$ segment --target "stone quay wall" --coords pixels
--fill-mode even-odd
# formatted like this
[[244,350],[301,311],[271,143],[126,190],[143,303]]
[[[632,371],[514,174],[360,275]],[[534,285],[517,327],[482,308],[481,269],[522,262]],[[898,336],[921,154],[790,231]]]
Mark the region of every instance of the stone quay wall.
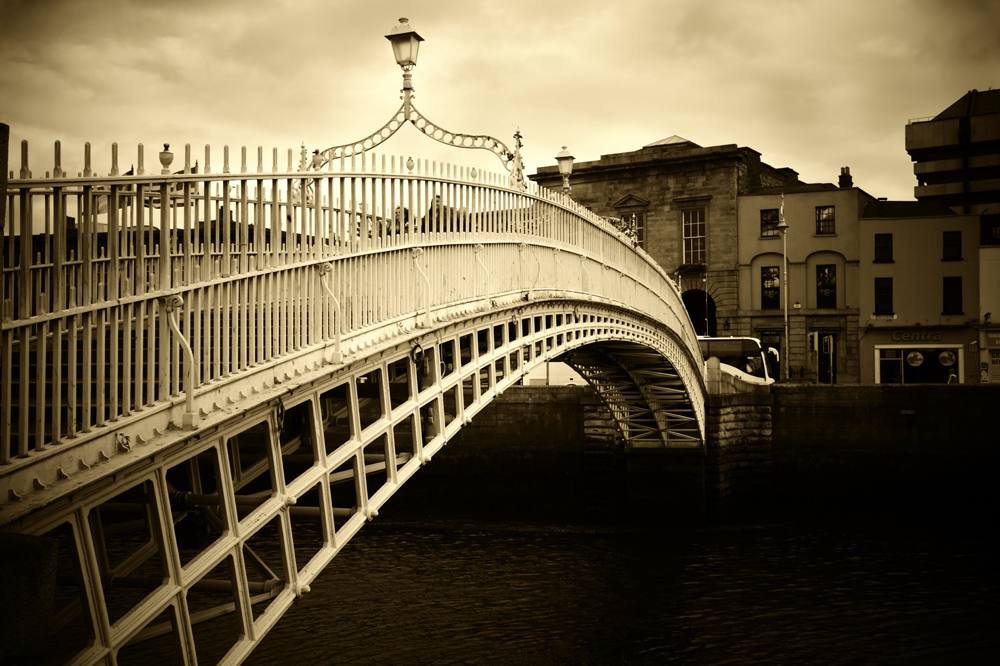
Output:
[[538,511],[547,516],[567,514],[601,517],[650,516],[671,522],[696,520],[727,521],[816,512],[847,517],[976,513],[990,513],[998,503],[993,471],[1000,455],[995,428],[989,427],[988,417],[1000,402],[1000,386],[853,386],[773,385],[768,393],[709,395],[706,451],[643,449],[627,450],[607,410],[589,387],[516,386],[487,406],[386,506],[389,512],[411,506],[431,512],[436,504],[468,508],[470,514]]
[[771,477],[772,395],[764,393],[709,395],[705,466],[705,496],[707,517],[716,520],[734,519],[767,513],[771,506],[772,481]]
[[775,508],[784,514],[802,510],[848,516],[870,513],[885,516],[922,515],[946,517],[962,514],[990,517],[995,511],[998,497],[995,470],[1000,454],[1000,438],[990,418],[1000,404],[1000,386],[946,385],[905,386],[901,385],[810,386],[773,385],[772,468]]

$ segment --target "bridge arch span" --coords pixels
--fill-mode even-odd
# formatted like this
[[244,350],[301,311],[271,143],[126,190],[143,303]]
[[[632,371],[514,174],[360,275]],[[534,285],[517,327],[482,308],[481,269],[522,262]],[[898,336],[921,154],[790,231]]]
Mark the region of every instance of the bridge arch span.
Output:
[[[555,192],[515,191],[471,175],[313,171],[257,172],[10,180],[6,201],[20,231],[2,238],[18,262],[1,270],[4,313],[0,334],[0,374],[8,388],[0,402],[0,530],[53,538],[78,575],[58,622],[76,622],[82,638],[72,663],[96,664],[173,632],[184,663],[194,663],[202,622],[226,612],[239,615],[240,637],[216,662],[239,663],[365,522],[487,404],[541,362],[563,358],[580,371],[608,404],[626,441],[633,447],[700,448],[705,436],[705,371],[692,325],[676,288],[660,267],[613,226]],[[34,216],[50,198],[58,204],[43,232],[33,229]],[[215,606],[199,608],[190,601],[202,594],[221,594]],[[50,262],[33,254],[35,245],[56,248]],[[79,233],[69,234],[67,218],[75,216]],[[38,284],[52,284],[51,291],[30,292]]]

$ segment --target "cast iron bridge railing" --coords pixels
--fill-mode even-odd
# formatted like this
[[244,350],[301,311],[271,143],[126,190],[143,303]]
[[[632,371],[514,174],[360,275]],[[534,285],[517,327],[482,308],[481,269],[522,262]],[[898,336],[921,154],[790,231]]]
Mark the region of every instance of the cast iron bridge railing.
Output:
[[[32,179],[23,148],[21,177],[8,183],[3,243],[0,429],[0,530],[53,537],[60,565],[51,624],[67,663],[98,663],[151,649],[164,639],[185,663],[213,655],[231,664],[242,660],[353,534],[482,407],[540,362],[558,357],[576,367],[603,397],[629,447],[703,448],[705,428],[705,365],[677,288],[660,267],[611,225],[559,194],[539,188],[511,189],[499,176],[363,154],[307,169],[306,160],[279,172],[276,152],[269,172],[258,149],[256,168],[248,167],[244,149],[239,173],[211,171],[211,153],[196,167],[186,149],[182,173],[170,173],[171,154],[161,153],[162,174],[144,175],[141,155],[133,174],[96,177],[89,167],[75,179],[60,172],[58,147],[52,177]],[[227,640],[203,629],[224,616],[234,624]]]

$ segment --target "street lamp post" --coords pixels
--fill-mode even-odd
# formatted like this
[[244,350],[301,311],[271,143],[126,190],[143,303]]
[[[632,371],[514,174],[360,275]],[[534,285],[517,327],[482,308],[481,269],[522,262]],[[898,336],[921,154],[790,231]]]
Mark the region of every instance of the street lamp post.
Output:
[[404,118],[409,120],[411,107],[412,81],[412,75],[411,71],[416,65],[420,42],[424,40],[409,26],[407,18],[400,18],[399,22],[386,37],[391,43],[396,61],[403,71],[403,87],[402,91],[404,99]]
[[396,62],[403,71],[402,106],[382,127],[363,139],[318,151],[312,162],[313,169],[320,170],[334,160],[362,155],[382,143],[407,123],[414,125],[420,132],[432,139],[452,147],[489,150],[499,158],[508,172],[511,187],[522,192],[527,189],[520,152],[522,144],[520,131],[515,132],[513,151],[501,141],[488,135],[477,135],[447,131],[425,117],[412,103],[413,90],[411,70],[416,66],[420,42],[425,41],[409,24],[407,18],[400,18],[398,23],[386,37],[391,43]]
[[562,146],[562,151],[557,154],[556,159],[563,183],[563,192],[566,196],[570,196],[571,190],[569,179],[572,172],[574,158],[568,150],[566,146]]
[[783,245],[783,274],[781,288],[783,295],[784,325],[784,332],[785,348],[783,353],[782,374],[784,379],[789,379],[789,354],[790,344],[789,335],[788,302],[788,293],[789,287],[788,283],[787,260],[787,231],[789,226],[785,220],[784,213],[784,196],[782,193],[782,199],[779,216],[779,221],[777,228],[782,235]]

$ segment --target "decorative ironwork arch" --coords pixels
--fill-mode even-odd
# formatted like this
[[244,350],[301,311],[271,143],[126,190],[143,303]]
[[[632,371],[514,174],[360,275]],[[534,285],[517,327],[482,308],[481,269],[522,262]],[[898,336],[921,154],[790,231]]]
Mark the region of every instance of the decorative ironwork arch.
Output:
[[363,139],[318,151],[312,162],[313,169],[321,169],[333,160],[351,157],[368,151],[383,143],[398,131],[408,121],[425,136],[451,147],[488,150],[499,158],[508,172],[511,186],[521,191],[526,189],[523,164],[520,153],[522,135],[519,130],[514,133],[515,142],[513,151],[500,140],[488,135],[475,135],[449,131],[442,128],[428,119],[410,101],[409,106],[409,117],[407,117],[407,104],[405,101],[391,119],[378,130]]

